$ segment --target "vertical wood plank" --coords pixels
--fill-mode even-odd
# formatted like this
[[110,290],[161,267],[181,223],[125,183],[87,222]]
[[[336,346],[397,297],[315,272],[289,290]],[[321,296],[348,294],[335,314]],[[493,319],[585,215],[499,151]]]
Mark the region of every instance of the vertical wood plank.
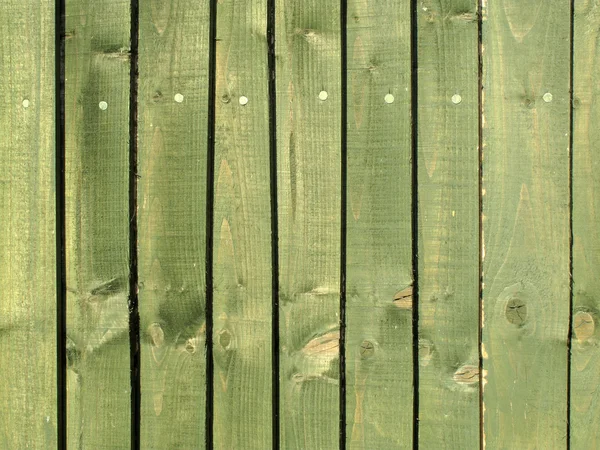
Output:
[[186,448],[202,449],[205,443],[206,366],[205,337],[206,326],[205,307],[206,199],[209,23],[209,1],[177,0],[153,0],[140,3],[138,162],[138,233],[140,338],[141,342],[141,447],[145,449]]
[[278,205],[280,273],[280,313],[281,445],[287,449],[324,449],[337,448],[339,441],[339,347],[341,188],[341,93],[340,3],[334,0],[276,0],[276,21],[278,177]]
[[477,2],[473,0],[426,0],[418,3],[418,15],[419,115],[418,119],[419,275],[419,340],[420,344],[419,395],[419,443],[422,448],[478,448],[480,429],[479,406],[479,106],[478,28]]
[[270,180],[268,73],[266,29],[267,9],[266,1],[221,0],[217,8],[217,21],[215,153],[214,248],[214,293],[213,306],[214,328],[213,342],[215,365],[214,388],[214,440],[216,449],[266,449],[272,447],[271,340],[272,326]]
[[0,199],[0,227],[2,231],[0,238],[0,364],[2,376],[0,383],[0,448],[30,449],[56,449],[57,394],[56,389],[56,299],[55,168],[55,135],[54,112],[55,105],[54,12],[52,2],[36,0],[7,0],[0,3],[0,81]]
[[118,1],[66,0],[65,72],[65,200],[67,307],[67,437],[69,447],[130,448],[130,377],[128,320],[129,234],[128,206],[129,192],[129,52],[130,2],[123,0]]
[[483,208],[483,326],[482,330],[484,434],[483,439],[488,448],[554,448],[566,445],[567,427],[567,339],[569,316],[569,234],[570,26],[570,2],[557,2],[503,0],[485,3],[483,14]]
[[600,2],[587,0],[575,0],[574,22],[574,65],[573,70],[574,82],[573,175],[573,284],[573,304],[571,379],[571,410],[570,423],[571,449],[576,450],[600,447],[600,415],[598,386],[600,382],[600,351],[598,347],[598,323],[600,311],[600,282],[598,275],[600,268],[600,238],[598,225],[600,221],[600,158],[599,151],[600,133],[598,126],[600,115],[598,104],[600,97],[600,85],[596,79],[600,66],[600,48],[598,44],[600,33]]
[[347,445],[349,449],[412,448],[413,405],[412,314],[411,157],[411,101],[410,2],[403,0],[386,0],[374,3],[366,0],[350,0],[348,6],[347,28],[348,38],[348,169],[347,250],[346,357]]

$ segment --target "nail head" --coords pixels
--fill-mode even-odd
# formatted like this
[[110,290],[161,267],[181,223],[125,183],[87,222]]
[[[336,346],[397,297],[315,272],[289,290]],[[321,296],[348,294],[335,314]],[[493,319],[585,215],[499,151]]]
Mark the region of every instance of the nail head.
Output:
[[321,101],[325,101],[328,97],[328,93],[324,90],[319,93],[319,98]]
[[99,108],[104,111],[105,110],[108,108],[108,105],[106,101],[103,101],[99,102]]
[[174,100],[179,103],[182,103],[184,99],[184,96],[182,94],[178,93],[174,96]]
[[458,94],[454,94],[451,99],[454,104],[460,104],[462,100],[462,97]]
[[22,104],[24,108],[28,108],[30,105],[30,101],[28,99],[24,99],[22,103]]
[[550,93],[548,92],[543,95],[543,100],[547,103],[551,102],[553,99],[553,95]]
[[387,93],[389,94],[385,95],[384,99],[387,104],[390,104],[394,102],[394,97],[391,93]]
[[245,96],[241,96],[239,99],[239,101],[240,105],[245,106],[249,101],[249,99]]

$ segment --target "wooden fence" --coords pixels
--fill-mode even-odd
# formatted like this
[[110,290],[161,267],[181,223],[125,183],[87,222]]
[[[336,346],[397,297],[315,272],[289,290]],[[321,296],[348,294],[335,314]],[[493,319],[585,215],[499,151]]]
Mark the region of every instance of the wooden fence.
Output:
[[600,449],[600,332],[595,328],[600,312],[600,0],[412,0],[1,0],[0,13],[0,449],[410,449]]

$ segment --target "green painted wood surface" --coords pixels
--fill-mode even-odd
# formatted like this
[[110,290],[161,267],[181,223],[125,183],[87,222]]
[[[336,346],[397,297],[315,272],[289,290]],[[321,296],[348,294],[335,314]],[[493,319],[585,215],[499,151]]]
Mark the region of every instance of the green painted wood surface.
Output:
[[129,240],[129,67],[129,33],[130,25],[128,1],[67,0],[66,6],[65,69],[65,211],[67,310],[67,436],[69,448],[104,447],[102,448],[130,448],[130,359],[128,314]]
[[213,343],[215,364],[214,385],[214,439],[216,449],[267,449],[272,447],[271,334],[272,302],[269,121],[267,50],[266,30],[267,1],[224,0],[218,3],[217,16],[215,154],[214,249]]
[[483,402],[483,437],[487,448],[564,448],[567,434],[567,378],[568,370],[567,339],[569,316],[569,213],[570,43],[570,2],[553,2],[505,0],[487,3],[483,11],[483,212],[483,310],[482,347],[484,375]]
[[139,294],[141,356],[141,447],[145,449],[187,448],[204,449],[206,389],[205,314],[206,192],[207,146],[209,3],[190,0],[154,0],[140,3],[138,162],[138,226]]
[[578,450],[600,447],[600,412],[598,388],[600,381],[600,355],[597,326],[600,312],[600,282],[598,275],[600,268],[600,216],[600,159],[598,142],[600,142],[598,99],[600,101],[600,85],[596,79],[600,66],[600,48],[597,43],[600,36],[600,2],[589,0],[577,0],[574,4],[575,8],[574,25],[574,74],[573,183],[573,304],[571,379],[571,410],[570,423],[571,449]]
[[[410,2],[403,0],[387,0],[375,3],[364,0],[351,0],[348,5],[347,29],[348,43],[348,175],[346,305],[346,399],[347,448],[352,449],[412,448],[413,405],[412,310],[411,157],[411,131],[410,108],[411,101],[410,48]],[[393,95],[393,102],[387,104],[385,95]],[[398,298],[397,292],[403,292],[402,299]]]
[[473,449],[479,447],[479,155],[478,33],[477,2],[473,0],[429,0],[418,3],[418,112],[418,118],[419,276],[419,341],[420,345],[419,390],[419,444],[421,448]]
[[54,67],[54,12],[51,2],[36,0],[11,0],[0,2],[0,114],[0,227],[0,339],[0,449],[56,449],[57,422],[56,391],[56,298],[55,181]]
[[280,405],[281,445],[287,449],[332,449],[339,445],[339,340],[341,193],[341,89],[340,4],[333,0],[276,0],[277,137],[280,304]]

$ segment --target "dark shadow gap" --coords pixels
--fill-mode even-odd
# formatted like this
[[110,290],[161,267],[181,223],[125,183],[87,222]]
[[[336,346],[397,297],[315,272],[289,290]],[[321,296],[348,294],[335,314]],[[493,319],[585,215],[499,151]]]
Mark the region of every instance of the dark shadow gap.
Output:
[[272,347],[271,351],[272,367],[272,449],[278,449],[280,444],[280,425],[279,421],[280,401],[280,392],[279,327],[279,265],[278,242],[278,210],[277,187],[277,156],[276,73],[275,30],[276,19],[275,10],[275,0],[267,0],[267,32],[268,54],[268,83],[269,105],[269,138],[270,160],[270,186],[271,208],[271,249],[272,271]]
[[65,15],[65,0],[56,0],[55,7],[55,201],[56,215],[55,219],[56,235],[56,284],[57,290],[56,315],[57,369],[57,449],[65,450],[67,443],[66,373],[67,369],[66,328],[66,255],[65,210],[65,32],[66,28]]
[[214,172],[215,150],[215,106],[216,84],[216,39],[217,17],[217,0],[210,0],[209,60],[208,65],[208,117],[207,150],[207,181],[206,214],[206,282],[205,308],[206,320],[206,399],[205,436],[206,450],[212,450],[214,440],[213,420],[214,409],[214,387],[213,382],[214,376],[213,339],[213,250],[214,208]]
[[140,450],[141,402],[140,369],[140,326],[138,292],[138,254],[137,243],[138,239],[137,218],[137,167],[138,145],[137,138],[138,130],[138,83],[139,71],[138,67],[139,45],[139,0],[131,0],[130,58],[130,86],[129,109],[129,241],[129,264],[130,268],[129,281],[129,323],[131,383],[131,450]]
[[573,193],[574,145],[574,64],[575,60],[574,49],[574,21],[575,11],[574,0],[571,0],[570,5],[570,87],[569,103],[570,107],[569,166],[569,272],[569,317],[567,341],[567,378],[566,439],[566,444],[567,450],[571,448],[571,429],[570,425],[571,407],[571,358],[572,344],[574,295],[573,266],[573,247],[574,243],[573,222],[573,207],[574,197]]
[[418,450],[419,442],[419,367],[418,363],[419,341],[419,294],[418,271],[418,253],[419,249],[418,230],[418,116],[418,33],[417,0],[411,0],[411,7],[411,113],[412,131],[411,135],[412,183],[412,212],[411,217],[412,251],[413,293],[412,327],[413,347],[412,355],[413,359],[413,448]]
[[340,245],[340,332],[339,359],[340,367],[339,402],[340,450],[346,450],[346,322],[346,273],[347,225],[347,101],[347,0],[341,0],[340,16],[341,38],[341,222]]
[[479,370],[478,382],[479,394],[479,441],[480,449],[484,449],[483,434],[483,365],[482,342],[483,300],[483,294],[482,290],[483,282],[483,262],[482,258],[483,240],[483,223],[482,219],[483,209],[483,184],[482,180],[483,170],[483,84],[483,54],[482,56],[483,34],[482,28],[483,20],[483,11],[482,0],[479,0],[477,5],[478,35],[478,103],[479,107],[478,126],[478,155],[479,165],[478,169],[479,189],[479,247],[478,251],[479,271],[479,292],[478,296],[479,302],[478,350]]

